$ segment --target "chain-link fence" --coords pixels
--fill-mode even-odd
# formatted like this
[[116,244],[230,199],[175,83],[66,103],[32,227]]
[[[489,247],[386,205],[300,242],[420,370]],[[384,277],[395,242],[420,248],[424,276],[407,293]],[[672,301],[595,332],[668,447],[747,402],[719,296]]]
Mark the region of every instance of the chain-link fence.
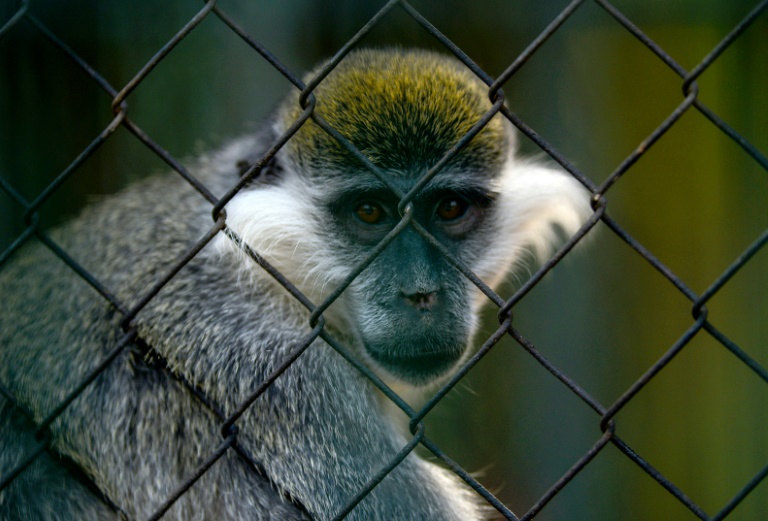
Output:
[[[242,20],[228,14],[214,1],[209,1],[128,80],[115,86],[88,62],[71,42],[62,40],[39,19],[33,2],[23,1],[11,8],[0,29],[0,42],[22,28],[33,33],[36,40],[53,44],[69,62],[67,66],[85,73],[93,85],[108,95],[114,116],[95,139],[82,149],[74,160],[32,198],[22,196],[7,172],[0,172],[0,188],[10,202],[2,215],[24,224],[0,253],[0,266],[13,261],[14,253],[30,241],[39,241],[103,297],[122,317],[120,339],[92,371],[35,425],[38,449],[22,457],[22,463],[0,475],[0,488],[5,488],[43,454],[57,451],[48,428],[124,350],[138,347],[153,360],[153,367],[176,378],[219,419],[222,436],[220,445],[202,458],[200,465],[150,518],[158,519],[224,455],[234,452],[256,472],[262,468],[238,442],[237,419],[320,337],[365,375],[408,417],[412,438],[378,475],[373,475],[335,518],[342,519],[416,447],[438,460],[476,491],[504,519],[542,519],[546,508],[558,495],[563,494],[608,451],[620,455],[647,475],[695,519],[738,518],[739,504],[756,496],[765,513],[765,479],[768,469],[765,453],[757,455],[755,466],[723,503],[707,507],[649,459],[620,433],[619,414],[658,379],[663,370],[678,360],[693,340],[707,337],[716,341],[717,349],[735,357],[746,370],[742,376],[763,393],[754,403],[765,403],[768,375],[760,345],[738,343],[719,327],[708,310],[708,303],[726,288],[741,270],[758,262],[768,238],[768,228],[752,237],[750,243],[701,291],[696,291],[624,225],[607,211],[611,194],[623,184],[627,173],[690,113],[701,113],[718,134],[733,142],[750,167],[768,171],[768,160],[762,152],[715,111],[701,101],[699,79],[756,21],[764,21],[768,0],[744,9],[744,17],[721,35],[718,44],[704,52],[696,66],[685,68],[611,2],[576,0],[564,6],[500,75],[490,75],[409,2],[394,0],[387,3],[341,47],[321,73],[308,86],[278,56],[242,27]],[[583,11],[597,7],[609,16],[612,24],[641,42],[648,57],[675,74],[682,93],[679,103],[658,121],[654,129],[598,184],[591,173],[582,171],[507,105],[499,105],[499,111],[535,144],[591,191],[593,214],[581,230],[506,299],[494,293],[480,280],[473,281],[487,292],[501,325],[491,334],[485,336],[477,353],[419,408],[413,409],[323,328],[322,314],[347,287],[339,287],[322,303],[311,303],[295,286],[247,245],[242,245],[252,260],[264,268],[310,311],[312,332],[256,389],[231,415],[225,416],[222,407],[176,373],[167,370],[164,359],[138,336],[132,320],[214,237],[224,233],[237,240],[221,210],[244,186],[247,178],[219,199],[129,116],[132,94],[167,62],[178,44],[194,33],[200,22],[213,19],[245,42],[254,57],[260,56],[307,99],[326,75],[388,17],[405,15],[488,85],[489,99],[498,101],[500,93],[548,41]],[[693,319],[654,362],[642,366],[641,375],[608,401],[597,399],[587,390],[592,385],[560,367],[532,343],[513,319],[513,311],[599,222],[604,224],[603,237],[611,234],[627,245],[644,265],[652,267],[688,304]],[[70,183],[119,128],[124,128],[209,201],[213,221],[210,229],[131,307],[125,303],[56,244],[39,222],[38,214],[63,185]],[[455,461],[455,456],[429,437],[424,418],[505,338],[511,338],[555,379],[592,411],[598,430],[587,448],[533,503],[512,506],[494,495],[492,488]],[[755,436],[768,440],[762,405],[742,412],[756,417]],[[279,148],[291,139],[296,126],[278,140],[257,165],[265,165]],[[764,226],[768,200],[763,192],[755,222]],[[6,400],[23,410],[10,390],[3,384],[0,389]],[[308,103],[299,124],[311,118],[323,126]],[[112,502],[105,491],[101,491],[110,508],[125,515],[123,506]],[[74,474],[91,487],[86,469],[75,469]],[[374,260],[373,256],[360,263],[358,273]],[[13,121],[3,116],[1,125],[13,125]],[[353,154],[360,155],[350,144],[342,142]],[[758,297],[758,305],[765,306],[765,296]]]

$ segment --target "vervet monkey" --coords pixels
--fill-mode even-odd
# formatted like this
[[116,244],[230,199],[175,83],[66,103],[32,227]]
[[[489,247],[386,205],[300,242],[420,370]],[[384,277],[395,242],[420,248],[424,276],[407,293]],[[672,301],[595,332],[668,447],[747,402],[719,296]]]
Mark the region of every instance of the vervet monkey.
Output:
[[[573,178],[555,169],[516,157],[513,127],[499,113],[400,210],[400,199],[489,111],[488,88],[457,60],[427,51],[361,50],[349,54],[314,90],[315,111],[387,176],[384,183],[314,121],[309,119],[264,168],[224,207],[229,235],[220,232],[131,319],[138,336],[49,426],[53,444],[0,493],[0,516],[3,520],[146,518],[160,506],[222,442],[221,422],[183,382],[196,387],[228,417],[305,340],[312,328],[307,310],[246,253],[250,247],[319,305],[401,221],[401,211],[411,219],[323,314],[326,329],[386,382],[423,388],[446,380],[468,356],[484,296],[417,228],[425,230],[482,280],[496,285],[527,250],[544,257],[558,237],[557,227],[571,235],[590,213],[587,194]],[[319,338],[236,420],[237,443],[260,466],[255,470],[231,448],[167,512],[164,519],[267,520],[330,519],[408,443],[383,412],[372,382]],[[123,315],[41,244],[27,244],[0,271],[0,381],[38,423],[50,413],[121,340]],[[50,233],[54,241],[129,309],[212,227],[212,205],[176,174],[152,177],[90,206],[79,217]],[[411,453],[352,510],[347,520],[469,520],[483,519],[482,500],[452,473]],[[298,92],[291,93],[261,130],[189,163],[188,169],[218,198],[237,184],[245,164],[256,163],[303,112]],[[0,473],[8,473],[37,447],[33,426],[4,401],[0,408]]]

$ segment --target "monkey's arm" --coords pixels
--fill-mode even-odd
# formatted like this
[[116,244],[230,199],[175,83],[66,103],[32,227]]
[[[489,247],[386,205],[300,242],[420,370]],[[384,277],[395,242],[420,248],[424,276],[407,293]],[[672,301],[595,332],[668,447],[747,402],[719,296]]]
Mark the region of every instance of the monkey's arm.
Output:
[[[44,453],[0,494],[0,520],[54,519],[95,520],[115,515],[105,504],[102,494],[126,512],[130,519],[143,519],[156,510],[220,443],[217,419],[183,386],[165,370],[143,362],[141,347],[129,343],[111,364],[62,413],[50,427],[54,442],[51,454]],[[119,324],[121,317],[81,279],[41,246],[26,247],[0,273],[0,290],[5,304],[0,317],[0,378],[39,423],[118,345],[124,334]],[[194,519],[196,515],[216,519],[240,519],[244,514],[253,519],[305,519],[303,512],[276,492],[269,478],[232,453],[218,462],[168,514],[169,519]],[[77,236],[100,218],[98,208],[70,226],[67,232],[54,234],[70,253],[81,258],[101,281],[129,304],[142,292],[126,285],[141,267],[108,276],[96,267],[101,263],[118,263],[95,248],[87,258],[80,255]],[[0,404],[0,472],[5,476],[36,448],[33,427]],[[150,252],[132,252],[127,240],[114,239],[108,252],[131,257],[134,265],[149,257]],[[90,479],[82,481],[60,463],[57,452]],[[167,266],[153,267],[151,262],[142,269],[159,273]],[[176,255],[173,251],[158,260],[171,262]],[[116,211],[117,202],[105,201]],[[111,228],[118,235],[128,230]],[[96,488],[83,486],[90,481]]]

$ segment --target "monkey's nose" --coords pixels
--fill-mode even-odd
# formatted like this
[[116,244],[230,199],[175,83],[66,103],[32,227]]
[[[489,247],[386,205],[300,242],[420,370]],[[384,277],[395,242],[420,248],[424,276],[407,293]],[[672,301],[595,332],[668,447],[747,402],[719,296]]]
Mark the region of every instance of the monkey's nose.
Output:
[[422,312],[431,311],[435,306],[437,302],[437,292],[416,292],[418,293],[406,294],[402,294],[405,301],[415,309]]

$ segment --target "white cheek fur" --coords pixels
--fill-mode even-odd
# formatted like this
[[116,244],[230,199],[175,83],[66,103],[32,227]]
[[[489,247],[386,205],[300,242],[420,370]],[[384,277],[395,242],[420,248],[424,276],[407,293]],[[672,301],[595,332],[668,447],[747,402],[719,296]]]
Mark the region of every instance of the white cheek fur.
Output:
[[497,202],[498,217],[496,235],[475,269],[477,274],[493,287],[500,282],[523,258],[527,252],[531,252],[538,262],[543,262],[561,240],[558,230],[568,236],[576,232],[592,212],[589,203],[589,194],[581,184],[565,172],[547,165],[528,160],[521,161],[513,158],[506,163],[499,181],[501,194]]
[[[293,176],[286,176],[279,185],[268,185],[246,190],[235,196],[225,207],[228,227],[234,232],[252,249],[283,274],[315,303],[319,303],[350,271],[338,257],[331,257],[331,252],[318,221],[318,211],[314,204],[306,197],[302,188]],[[220,234],[212,245],[220,255],[236,255],[243,274],[247,277],[264,278],[264,272],[237,244],[224,234]]]

